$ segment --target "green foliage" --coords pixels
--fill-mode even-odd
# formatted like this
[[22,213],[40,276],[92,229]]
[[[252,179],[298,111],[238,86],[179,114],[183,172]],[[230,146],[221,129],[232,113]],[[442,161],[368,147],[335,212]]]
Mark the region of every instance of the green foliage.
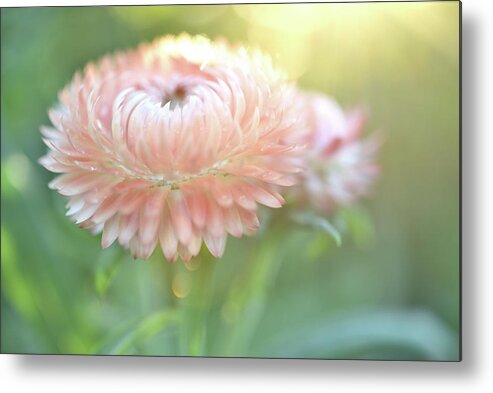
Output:
[[388,309],[361,309],[357,310],[336,313],[329,318],[322,319],[308,320],[296,326],[290,326],[274,337],[270,337],[258,345],[258,349],[251,352],[252,356],[267,356],[300,358],[307,357],[320,358],[357,359],[365,358],[368,352],[390,351],[405,359],[411,358],[415,356],[425,360],[458,360],[458,339],[454,332],[431,313],[420,310],[411,310],[403,311]]
[[97,294],[101,297],[104,297],[110,285],[122,263],[125,257],[126,256],[122,255],[123,250],[119,250],[113,247],[108,253],[103,253],[99,259],[97,265],[95,266],[94,283]]
[[134,353],[134,349],[140,347],[152,338],[161,333],[171,326],[176,326],[179,319],[179,312],[173,309],[169,309],[151,314],[138,323],[133,325],[122,334],[119,335],[115,338],[111,337],[104,342],[94,353],[102,354],[121,355]]
[[342,208],[338,210],[336,220],[344,233],[348,235],[356,246],[360,248],[369,248],[374,241],[376,234],[376,230],[374,226],[373,219],[367,211],[360,207],[354,207],[350,208]]
[[337,246],[341,246],[342,242],[342,238],[340,233],[331,223],[328,219],[324,217],[313,212],[300,212],[292,215],[293,220],[298,223],[312,228],[323,232],[330,236],[335,242]]

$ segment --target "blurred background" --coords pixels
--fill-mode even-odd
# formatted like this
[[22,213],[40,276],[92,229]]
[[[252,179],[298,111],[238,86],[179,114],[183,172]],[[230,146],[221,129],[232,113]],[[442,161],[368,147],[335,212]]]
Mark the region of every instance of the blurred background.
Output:
[[[295,357],[428,360],[458,360],[459,349],[459,2],[394,3],[112,7],[1,9],[1,352],[29,353],[179,355],[194,347],[193,353],[214,356]],[[224,258],[207,265],[199,260],[189,265],[164,263],[158,252],[148,262],[134,261],[115,245],[102,251],[99,240],[70,222],[64,215],[66,200],[46,186],[54,176],[36,163],[45,152],[38,126],[49,123],[46,110],[56,102],[58,91],[87,63],[108,52],[130,48],[161,35],[183,33],[226,37],[229,41],[262,47],[303,89],[320,91],[335,97],[344,107],[362,103],[369,111],[368,131],[381,130],[386,140],[380,155],[382,174],[372,196],[350,211],[342,211],[330,220],[344,222],[340,247],[329,235],[292,224],[287,231],[271,234],[268,242],[259,241],[265,234],[238,240],[230,237]],[[180,325],[170,310],[187,305],[189,323]],[[208,290],[199,290],[204,274],[213,282]]]

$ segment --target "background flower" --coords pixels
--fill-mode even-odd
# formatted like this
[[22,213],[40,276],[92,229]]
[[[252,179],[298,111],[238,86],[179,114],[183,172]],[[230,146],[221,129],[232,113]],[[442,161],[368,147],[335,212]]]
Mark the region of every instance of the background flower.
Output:
[[300,186],[293,191],[298,199],[306,200],[316,209],[326,213],[331,211],[337,206],[347,206],[352,204],[359,198],[367,194],[379,171],[375,156],[380,143],[376,135],[367,138],[363,138],[362,134],[365,128],[366,116],[360,108],[345,112],[333,99],[322,95],[304,93],[302,99],[305,103],[309,130],[305,140],[307,146],[306,163],[307,169],[299,176],[302,178]]
[[182,35],[178,37],[166,37],[132,51],[105,57],[96,64],[90,64],[59,94],[59,105],[49,112],[54,128],[42,127],[43,138],[50,151],[40,162],[48,169],[61,174],[49,185],[70,198],[67,214],[77,223],[95,233],[102,231],[102,246],[106,248],[117,239],[123,247],[130,249],[135,258],[148,258],[159,241],[166,258],[173,262],[179,254],[185,261],[198,254],[203,239],[213,256],[222,256],[227,233],[237,237],[255,232],[259,225],[256,212],[258,203],[274,208],[280,207],[285,202],[274,186],[291,186],[300,167],[298,142],[305,131],[295,104],[293,87],[286,83],[284,75],[274,69],[269,58],[258,51],[241,47],[231,48],[225,41],[212,42],[205,38]]

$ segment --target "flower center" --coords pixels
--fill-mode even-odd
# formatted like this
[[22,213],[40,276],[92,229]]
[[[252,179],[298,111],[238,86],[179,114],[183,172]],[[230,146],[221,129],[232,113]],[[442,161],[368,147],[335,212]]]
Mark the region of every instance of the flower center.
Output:
[[170,108],[173,109],[184,101],[187,95],[187,90],[185,86],[181,84],[179,84],[169,93],[165,93],[162,98],[161,103],[161,107],[163,107],[168,103],[170,103]]

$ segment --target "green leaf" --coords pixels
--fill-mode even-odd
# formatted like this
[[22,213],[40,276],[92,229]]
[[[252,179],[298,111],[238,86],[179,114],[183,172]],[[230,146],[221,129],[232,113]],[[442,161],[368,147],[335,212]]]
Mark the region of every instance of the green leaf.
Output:
[[94,280],[95,289],[99,297],[104,297],[119,268],[126,257],[118,248],[113,247],[104,251],[96,264],[96,270]]
[[364,248],[373,243],[375,236],[375,230],[372,217],[366,210],[360,207],[351,207],[353,208],[340,209],[337,213],[335,220],[341,225],[338,225],[346,231],[356,246],[360,248]]
[[425,310],[405,310],[379,309],[373,310],[365,309],[357,311],[338,313],[330,318],[321,320],[305,321],[296,326],[292,326],[283,333],[257,344],[258,351],[253,352],[252,356],[268,356],[292,358],[322,358],[337,359],[378,357],[378,353],[395,353],[395,359],[400,359],[406,354],[412,354],[415,360],[458,360],[458,334],[451,329],[434,314]]
[[132,348],[141,345],[158,334],[164,331],[171,326],[175,325],[179,320],[180,316],[177,310],[171,309],[169,310],[159,311],[148,316],[136,325],[132,326],[129,330],[116,338],[111,338],[104,343],[97,352],[105,354],[111,354],[118,355],[129,354]]
[[320,230],[324,232],[330,236],[335,242],[338,247],[342,244],[342,238],[340,233],[336,227],[327,219],[312,212],[300,212],[292,215],[292,219],[299,224],[315,229]]

